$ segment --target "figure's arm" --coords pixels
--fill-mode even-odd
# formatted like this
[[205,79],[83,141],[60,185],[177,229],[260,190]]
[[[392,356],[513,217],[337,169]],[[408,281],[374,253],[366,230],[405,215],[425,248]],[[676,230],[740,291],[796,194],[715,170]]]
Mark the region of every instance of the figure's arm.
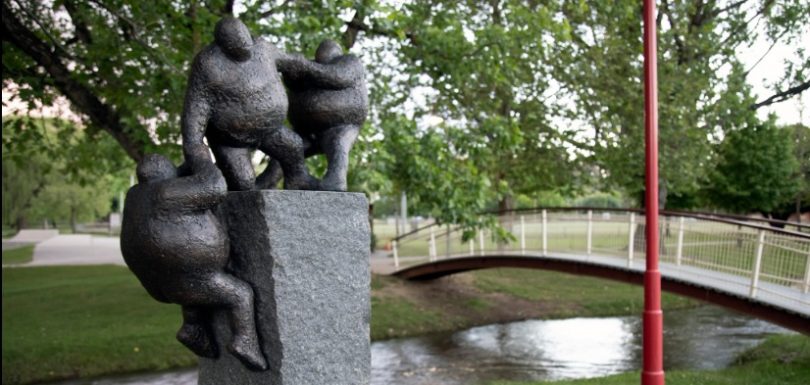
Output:
[[323,64],[308,60],[299,54],[287,54],[281,53],[277,61],[277,69],[281,72],[285,79],[295,83],[308,82],[312,83],[315,87],[338,89],[348,88],[356,84],[364,76],[362,64],[360,63],[359,59],[351,55],[346,55],[334,63],[327,64]]
[[203,140],[208,120],[211,113],[211,105],[206,96],[204,75],[200,61],[201,53],[194,61],[188,83],[181,120],[181,127],[184,155],[187,163],[194,171],[212,162],[210,158],[209,151]]
[[190,176],[170,179],[160,182],[158,189],[158,201],[161,206],[169,210],[184,209],[194,210],[197,209],[208,209],[219,203],[224,198],[227,193],[227,186],[224,178],[220,170],[213,164],[203,166],[196,173]]

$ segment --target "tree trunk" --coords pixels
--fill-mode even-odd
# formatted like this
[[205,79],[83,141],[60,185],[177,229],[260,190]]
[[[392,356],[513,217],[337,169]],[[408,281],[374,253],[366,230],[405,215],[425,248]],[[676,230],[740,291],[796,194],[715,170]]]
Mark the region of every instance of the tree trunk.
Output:
[[[507,195],[502,198],[499,202],[498,207],[498,213],[500,217],[500,224],[503,228],[511,233],[513,232],[514,215],[514,211],[510,211],[514,208],[514,199],[512,195]],[[498,240],[498,251],[504,251],[506,245],[506,241]]]
[[27,218],[23,215],[18,215],[15,222],[16,229],[18,232],[27,227]]
[[374,252],[377,246],[377,240],[376,236],[374,232],[374,204],[370,203],[368,205],[368,216],[369,226],[371,238],[370,247],[370,252]]
[[76,210],[75,208],[71,208],[70,217],[70,225],[73,233],[76,234],[77,232],[77,221]]
[[72,106],[88,117],[92,124],[105,130],[112,136],[132,159],[137,162],[141,160],[147,145],[151,144],[150,139],[140,137],[134,133],[144,127],[127,127],[119,114],[112,105],[108,104],[77,78],[65,63],[71,62],[61,56],[60,51],[46,43],[24,25],[12,11],[8,3],[4,1],[2,5],[2,21],[3,41],[13,45],[38,64],[37,65],[49,75],[48,82],[70,101]]

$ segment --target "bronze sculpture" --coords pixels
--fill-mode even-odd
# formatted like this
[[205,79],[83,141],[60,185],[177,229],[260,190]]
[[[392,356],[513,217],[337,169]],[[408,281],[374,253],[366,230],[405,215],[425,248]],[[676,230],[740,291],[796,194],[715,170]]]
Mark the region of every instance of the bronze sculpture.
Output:
[[[306,155],[325,154],[327,161],[327,169],[320,186],[320,190],[339,191],[346,191],[347,185],[348,155],[368,114],[368,99],[365,78],[365,71],[362,63],[355,55],[344,55],[339,45],[331,40],[324,40],[317,49],[314,63],[303,59],[285,61],[282,70],[284,84],[288,87],[289,105],[288,117],[294,129],[303,139]],[[277,183],[281,175],[278,162],[271,161],[266,172],[257,181],[257,188],[273,188]]]
[[201,163],[210,163],[208,148],[202,140],[205,136],[231,191],[254,190],[255,177],[249,154],[252,150],[259,149],[280,162],[284,172],[286,188],[310,190],[317,189],[317,181],[309,175],[304,162],[304,149],[301,137],[282,125],[287,112],[288,101],[278,70],[278,62],[288,59],[274,45],[260,38],[254,39],[241,21],[228,16],[218,22],[215,29],[215,42],[207,46],[195,57],[190,74],[182,118],[182,130],[184,153],[187,162],[193,167]]
[[227,191],[221,172],[212,164],[201,163],[191,176],[178,177],[175,166],[163,156],[150,154],[138,164],[137,173],[139,183],[131,188],[126,197],[121,236],[121,250],[127,264],[151,296],[161,302],[181,304],[183,312],[183,324],[177,334],[177,339],[195,353],[205,357],[216,357],[218,353],[212,337],[206,314],[213,307],[230,309],[233,337],[228,349],[250,368],[260,370],[267,369],[267,364],[259,347],[254,317],[253,290],[248,284],[225,272],[229,249],[227,234],[211,210],[224,198]]
[[[251,36],[246,26],[237,19],[228,16],[217,23],[213,42],[198,53],[192,64],[181,122],[185,162],[178,171],[167,158],[154,154],[145,156],[138,166],[138,182],[127,194],[121,237],[121,248],[125,261],[150,295],[160,302],[181,304],[184,322],[177,334],[178,340],[201,357],[216,358],[219,353],[210,322],[211,312],[226,310],[233,334],[228,349],[249,369],[260,371],[282,358],[275,355],[264,357],[257,333],[254,304],[254,287],[233,275],[238,273],[239,252],[230,247],[228,233],[215,213],[229,190],[242,191],[273,187],[283,176],[286,189],[345,191],[348,155],[368,112],[364,67],[357,57],[343,54],[335,42],[323,41],[314,61],[281,52],[269,42]],[[321,183],[310,175],[304,162],[305,154],[325,153],[330,167]],[[259,149],[275,161],[257,179],[250,159],[252,151]],[[288,109],[295,131],[283,126]],[[245,222],[244,209],[227,216]],[[234,231],[229,236],[238,242],[244,234]],[[252,240],[234,245],[253,245]],[[256,299],[261,302],[261,291],[256,291]],[[211,162],[209,146],[217,163]]]

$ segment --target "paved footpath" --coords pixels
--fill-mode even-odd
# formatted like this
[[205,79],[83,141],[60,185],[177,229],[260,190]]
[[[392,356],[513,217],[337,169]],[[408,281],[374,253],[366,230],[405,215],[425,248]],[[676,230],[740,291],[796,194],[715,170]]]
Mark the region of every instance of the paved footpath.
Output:
[[75,234],[73,235],[60,235],[49,239],[37,244],[33,254],[33,261],[25,266],[64,265],[89,265],[108,264],[125,265],[124,261],[120,251],[119,237],[94,236],[83,234]]
[[[58,235],[40,242],[35,246],[32,262],[21,266],[77,265],[95,265],[106,264],[125,265],[120,249],[118,237],[96,236],[81,234],[73,235]],[[370,259],[371,271],[376,274],[389,274],[394,271],[393,259],[389,256],[391,252],[377,251],[372,254]]]

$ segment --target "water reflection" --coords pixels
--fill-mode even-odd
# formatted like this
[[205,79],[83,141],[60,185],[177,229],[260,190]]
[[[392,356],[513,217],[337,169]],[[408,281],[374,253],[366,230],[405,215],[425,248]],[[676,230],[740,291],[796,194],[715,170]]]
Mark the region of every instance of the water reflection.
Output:
[[372,348],[373,384],[468,384],[483,380],[500,379],[520,380],[578,378],[593,377],[616,373],[633,369],[635,364],[633,353],[633,323],[621,318],[578,318],[574,319],[544,321],[534,320],[473,328],[447,336],[439,335],[375,343]]
[[[595,377],[639,369],[641,362],[641,320],[637,317],[612,317],[608,318],[577,318],[561,320],[534,320],[479,327],[459,332],[372,343],[372,385],[467,385],[493,380],[550,380]],[[665,313],[665,369],[713,369],[728,366],[740,352],[757,344],[769,334],[789,332],[772,324],[713,307],[706,307]],[[196,383],[196,370],[65,383],[73,385],[189,385]]]

